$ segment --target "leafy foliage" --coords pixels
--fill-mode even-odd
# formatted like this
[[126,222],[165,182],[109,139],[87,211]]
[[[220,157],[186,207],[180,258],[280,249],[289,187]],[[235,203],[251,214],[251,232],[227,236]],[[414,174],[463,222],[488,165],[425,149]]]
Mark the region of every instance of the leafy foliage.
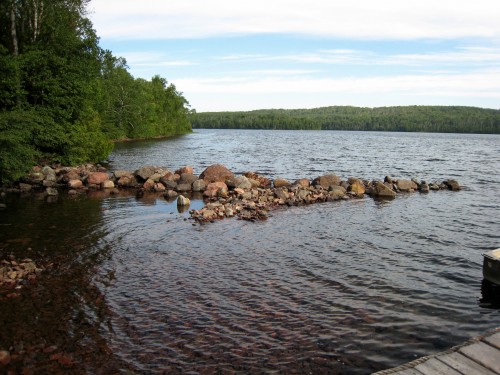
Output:
[[455,106],[414,106],[366,108],[343,106],[334,106],[311,109],[299,109],[289,110],[279,109],[261,110],[245,112],[214,112],[196,113],[191,116],[193,128],[242,128],[267,129],[339,130],[388,131],[437,132],[472,133],[500,133],[500,110]]
[[84,11],[90,0],[4,0],[0,5],[0,183],[15,179],[35,163],[37,157],[73,164],[106,159],[112,149],[112,140],[124,138],[145,138],[191,132],[188,104],[182,95],[163,78],[156,76],[150,81],[135,78],[129,73],[124,59],[114,57],[110,51],[104,51],[99,47],[98,38]]

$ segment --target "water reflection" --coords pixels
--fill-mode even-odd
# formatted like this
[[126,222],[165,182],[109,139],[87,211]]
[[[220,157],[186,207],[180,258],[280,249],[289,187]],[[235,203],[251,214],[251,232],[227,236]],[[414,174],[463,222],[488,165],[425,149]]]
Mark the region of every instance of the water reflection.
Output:
[[101,199],[68,199],[62,196],[48,202],[36,196],[21,199],[17,196],[7,196],[6,201],[7,206],[0,217],[0,261],[12,254],[16,259],[31,258],[38,264],[47,268],[32,285],[26,285],[16,297],[4,298],[0,306],[0,349],[9,350],[13,358],[8,368],[18,373],[33,371],[37,373],[73,373],[96,372],[104,363],[104,368],[111,370],[121,367],[114,358],[101,334],[100,327],[105,326],[111,314],[104,295],[95,285],[93,279],[96,269],[104,260],[109,258],[111,249],[108,244],[102,242],[103,232],[95,229],[102,225]]

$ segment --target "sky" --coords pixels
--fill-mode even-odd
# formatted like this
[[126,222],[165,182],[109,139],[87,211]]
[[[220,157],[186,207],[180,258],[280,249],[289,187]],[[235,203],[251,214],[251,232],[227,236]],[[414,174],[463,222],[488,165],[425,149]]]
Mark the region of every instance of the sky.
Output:
[[149,79],[158,74],[176,86],[197,112],[250,110],[273,108],[311,108],[336,105],[371,107],[409,105],[460,105],[500,109],[500,0],[250,0],[92,0],[87,10],[99,37],[101,46],[126,59],[133,77]]

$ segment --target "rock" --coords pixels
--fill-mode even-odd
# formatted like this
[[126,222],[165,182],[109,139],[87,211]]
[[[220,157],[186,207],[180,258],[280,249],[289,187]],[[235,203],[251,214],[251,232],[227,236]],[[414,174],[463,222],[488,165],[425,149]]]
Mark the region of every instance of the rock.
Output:
[[54,181],[48,180],[44,180],[42,184],[42,186],[47,187],[53,187],[57,185],[58,184]]
[[449,179],[443,182],[447,187],[448,189],[453,191],[457,191],[461,190],[461,188],[459,184],[456,180],[452,179]]
[[186,173],[184,173],[180,175],[180,180],[179,178],[178,184],[187,184],[191,185],[194,182],[198,180],[198,177],[192,174]]
[[366,190],[364,184],[360,181],[359,180],[354,182],[350,185],[350,187],[349,191],[353,193],[358,196],[360,196],[364,194]]
[[151,176],[156,173],[156,172],[158,168],[154,166],[145,166],[135,171],[134,174],[135,176],[140,178],[145,181]]
[[69,180],[67,184],[68,188],[73,189],[77,189],[83,187],[83,184],[81,180],[77,179],[76,180],[72,179],[73,180]]
[[393,181],[391,177],[389,176],[385,176],[384,181],[385,182],[391,184],[393,183]]
[[380,197],[395,197],[396,193],[385,184],[379,181],[376,181],[374,187],[373,191],[373,195]]
[[177,184],[176,190],[179,192],[187,192],[192,190],[192,185],[189,183],[181,183]]
[[205,190],[207,185],[205,181],[201,179],[198,179],[192,183],[192,190],[195,192],[201,192]]
[[5,366],[9,364],[11,360],[11,357],[10,352],[2,350],[0,352],[0,365]]
[[44,176],[44,180],[56,182],[56,174],[54,170],[50,167],[48,166],[44,166],[41,171],[41,172]]
[[133,173],[129,171],[125,170],[117,170],[113,172],[114,177],[117,179],[119,179],[125,176],[129,176],[133,175]]
[[428,184],[426,182],[422,182],[419,187],[419,191],[422,193],[429,193],[430,189]]
[[[224,182],[228,179],[234,178],[234,175],[231,171],[221,164],[217,164],[210,166],[203,171],[200,175],[200,179],[204,179],[207,183],[220,182]],[[226,188],[227,190],[227,185]]]
[[333,186],[339,186],[341,182],[341,178],[333,174],[327,174],[329,175],[325,175],[315,178],[313,181],[313,185],[317,186],[318,185],[324,188],[324,189],[328,189]]
[[153,180],[155,183],[160,181],[160,180],[163,176],[163,174],[161,173],[156,172],[147,179],[149,179]]
[[244,176],[250,179],[251,180],[256,181],[260,184],[255,186],[256,187],[260,187],[264,188],[272,186],[271,185],[271,180],[268,178],[261,176],[254,172],[246,172],[245,171]]
[[204,211],[203,211],[202,215],[203,219],[208,220],[214,218],[216,216],[216,212],[214,210],[208,209]]
[[19,189],[24,192],[27,192],[31,190],[32,189],[32,185],[24,183],[20,183],[19,185]]
[[306,188],[310,186],[310,181],[306,178],[301,178],[303,179],[296,180],[294,184],[295,185]]
[[57,196],[58,194],[58,190],[52,187],[47,187],[45,191],[48,196]]
[[160,181],[167,189],[171,189],[175,190],[177,187],[177,182],[173,180],[167,180],[161,179]]
[[288,191],[285,187],[283,187],[275,189],[274,193],[277,198],[282,200],[285,201],[290,198],[290,195]]
[[166,189],[164,185],[160,182],[156,182],[153,187],[153,190],[156,192],[164,192]]
[[167,190],[164,195],[164,197],[168,199],[169,198],[174,198],[178,196],[178,193],[175,191],[171,190]]
[[129,175],[124,175],[118,179],[120,180],[117,181],[117,185],[121,187],[135,187],[139,184],[138,183],[135,177],[131,174]]
[[329,190],[329,197],[335,199],[339,199],[346,195],[346,190],[344,187],[340,186],[331,186]]
[[186,206],[190,205],[190,201],[189,198],[184,197],[183,195],[179,195],[177,199],[177,206]]
[[306,189],[300,189],[296,194],[297,199],[302,200],[303,200],[308,196],[310,195],[310,191]]
[[90,185],[100,185],[105,181],[109,179],[109,176],[107,172],[90,172],[88,175],[87,180],[87,184]]
[[143,187],[146,190],[152,190],[154,188],[155,182],[153,180],[149,179],[148,179],[144,182]]
[[182,176],[182,174],[189,174],[193,175],[194,174],[194,170],[193,167],[189,166],[184,166],[175,171],[175,174]]
[[34,184],[42,184],[42,183],[45,178],[44,174],[40,172],[34,172],[30,174],[29,175],[27,178],[27,182]]
[[234,188],[240,188],[238,189],[248,190],[252,189],[253,185],[252,184],[248,178],[244,176],[238,176],[231,180],[231,184],[232,183]]
[[397,189],[403,192],[409,192],[413,191],[414,184],[411,180],[403,179],[398,179],[396,183]]
[[282,178],[278,178],[273,181],[274,185],[275,188],[279,188],[288,186],[289,185],[289,181],[286,179]]
[[102,183],[102,188],[105,189],[111,189],[115,188],[115,186],[114,182],[110,180],[107,180]]
[[204,196],[209,197],[215,197],[218,195],[219,191],[222,191],[227,193],[227,185],[223,182],[214,182],[208,184],[206,189],[203,193]]

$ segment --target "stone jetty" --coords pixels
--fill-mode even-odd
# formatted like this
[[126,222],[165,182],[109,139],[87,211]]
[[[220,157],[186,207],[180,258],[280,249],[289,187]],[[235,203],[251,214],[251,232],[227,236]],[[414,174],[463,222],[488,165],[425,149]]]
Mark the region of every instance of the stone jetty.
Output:
[[41,191],[48,196],[57,196],[62,190],[73,196],[91,190],[108,190],[110,194],[118,193],[120,189],[134,189],[139,195],[149,191],[164,195],[168,199],[178,199],[177,204],[182,208],[190,205],[189,197],[195,193],[202,194],[206,204],[201,210],[190,210],[191,217],[198,222],[209,222],[229,217],[237,217],[244,220],[265,220],[271,210],[281,207],[306,205],[315,203],[354,199],[358,199],[368,196],[380,199],[393,199],[399,194],[416,192],[427,193],[431,191],[448,190],[457,191],[461,189],[459,183],[451,178],[438,182],[429,182],[413,179],[398,179],[387,176],[382,180],[369,180],[352,177],[345,179],[333,174],[326,174],[311,180],[304,178],[292,181],[282,178],[271,179],[253,172],[236,175],[223,165],[219,164],[211,165],[197,176],[192,166],[185,166],[173,171],[164,167],[146,166],[134,171],[119,170],[110,171],[99,165],[88,164],[79,167],[43,166],[35,167],[31,173],[18,181],[12,188],[3,190],[20,192]]

